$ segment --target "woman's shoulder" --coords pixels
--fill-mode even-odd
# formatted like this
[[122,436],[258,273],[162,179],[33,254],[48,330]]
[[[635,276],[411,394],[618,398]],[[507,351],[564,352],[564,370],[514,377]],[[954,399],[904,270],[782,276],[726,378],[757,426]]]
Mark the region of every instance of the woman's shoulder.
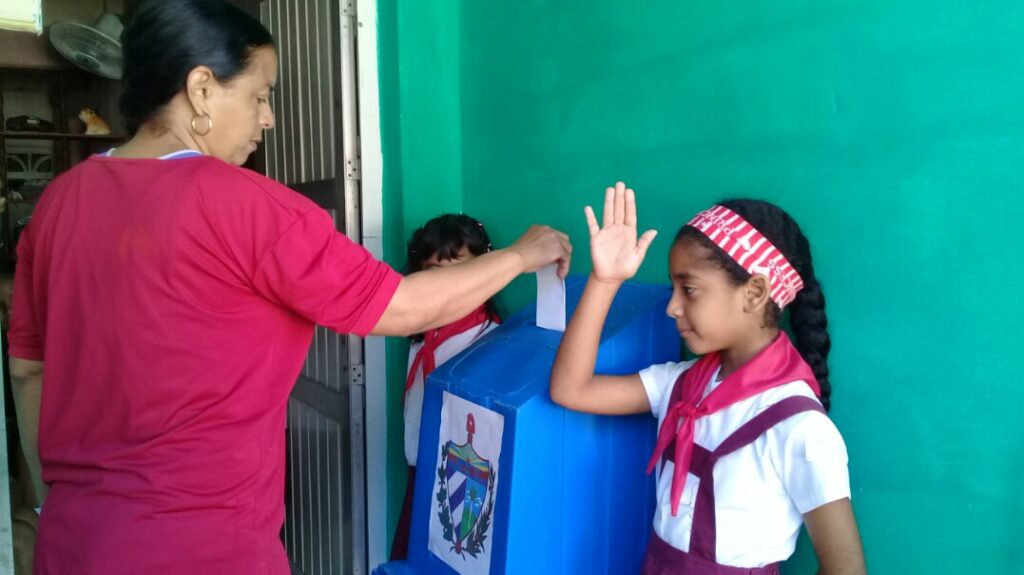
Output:
[[211,232],[218,242],[226,241],[254,258],[261,258],[287,234],[292,234],[292,241],[304,245],[312,242],[321,245],[332,238],[337,231],[329,214],[314,202],[280,183],[247,169],[231,165],[214,158],[204,158],[178,160],[195,163],[180,168],[186,172],[188,191],[183,190],[182,195],[189,196],[186,202],[196,210],[196,217],[188,222],[201,233]]
[[196,162],[196,176],[195,183],[200,190],[205,200],[214,202],[221,201],[235,203],[240,201],[266,202],[290,211],[305,212],[318,207],[313,201],[281,183],[247,168],[232,165],[216,158],[205,156],[189,160]]

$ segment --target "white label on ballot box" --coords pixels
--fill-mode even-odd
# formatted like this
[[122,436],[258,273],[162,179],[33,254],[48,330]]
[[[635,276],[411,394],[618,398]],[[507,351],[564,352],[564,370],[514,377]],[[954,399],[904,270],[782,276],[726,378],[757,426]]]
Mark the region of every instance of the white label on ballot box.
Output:
[[444,391],[440,423],[439,446],[429,528],[428,548],[461,575],[485,575],[489,574],[493,541],[494,512],[504,420],[502,415],[461,398]]

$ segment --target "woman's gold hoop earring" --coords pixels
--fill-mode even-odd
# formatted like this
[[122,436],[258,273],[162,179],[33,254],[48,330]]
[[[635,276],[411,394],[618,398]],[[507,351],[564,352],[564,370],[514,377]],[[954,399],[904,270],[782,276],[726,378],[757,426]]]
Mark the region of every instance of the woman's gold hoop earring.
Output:
[[[205,136],[210,133],[213,127],[213,121],[211,116],[206,112],[204,112],[200,115],[194,115],[191,121],[191,128],[194,133],[199,136]],[[200,118],[206,118],[206,127],[205,131],[200,131],[197,127],[196,121]]]

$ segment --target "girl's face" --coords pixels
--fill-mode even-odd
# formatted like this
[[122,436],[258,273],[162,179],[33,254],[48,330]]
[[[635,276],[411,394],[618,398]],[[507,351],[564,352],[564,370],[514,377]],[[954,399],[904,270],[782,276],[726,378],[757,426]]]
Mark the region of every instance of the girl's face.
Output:
[[744,286],[735,286],[725,272],[707,260],[708,248],[683,241],[674,245],[670,252],[669,269],[673,292],[665,312],[676,321],[677,329],[691,352],[699,355],[735,347],[749,331],[749,314],[744,313]]
[[476,257],[475,255],[470,252],[467,246],[463,246],[453,258],[449,259],[439,260],[437,252],[433,253],[423,264],[423,270],[445,267],[468,261]]

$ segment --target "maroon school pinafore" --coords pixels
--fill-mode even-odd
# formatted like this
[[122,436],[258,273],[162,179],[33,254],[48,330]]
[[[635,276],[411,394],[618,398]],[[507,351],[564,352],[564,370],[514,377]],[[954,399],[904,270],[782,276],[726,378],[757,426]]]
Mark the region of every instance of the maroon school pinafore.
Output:
[[[779,575],[779,564],[750,568],[723,565],[716,562],[716,524],[713,468],[719,459],[753,442],[764,433],[779,423],[797,414],[808,411],[818,411],[825,414],[823,407],[816,401],[808,397],[797,396],[785,399],[771,406],[743,425],[722,442],[716,450],[710,451],[695,444],[689,472],[700,479],[694,509],[689,552],[685,552],[672,546],[656,534],[652,533],[642,568],[642,575]],[[665,451],[661,462],[674,461],[674,441]],[[677,381],[671,400],[677,402],[683,386]]]

